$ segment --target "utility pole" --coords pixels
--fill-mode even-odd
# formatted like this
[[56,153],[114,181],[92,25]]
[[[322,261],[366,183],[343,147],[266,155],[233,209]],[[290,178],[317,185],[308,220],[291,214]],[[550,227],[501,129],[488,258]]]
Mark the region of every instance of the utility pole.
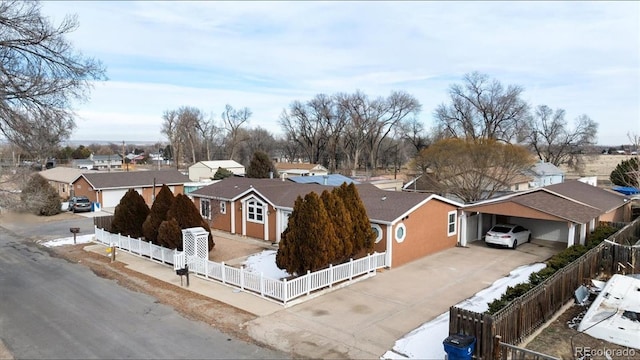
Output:
[[125,146],[125,142],[123,139],[122,144],[122,160],[126,165],[126,171],[129,171],[129,165],[126,161]]

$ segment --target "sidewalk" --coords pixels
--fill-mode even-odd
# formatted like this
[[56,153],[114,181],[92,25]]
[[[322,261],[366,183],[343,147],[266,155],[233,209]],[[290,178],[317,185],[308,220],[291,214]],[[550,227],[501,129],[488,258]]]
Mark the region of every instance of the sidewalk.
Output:
[[[543,261],[560,249],[550,244],[532,243],[521,245],[516,251],[491,248],[479,244],[464,248],[449,249],[397,268],[381,271],[375,276],[287,308],[269,300],[214,282],[191,275],[189,290],[229,304],[259,317],[245,324],[249,335],[255,340],[280,350],[312,358],[335,359],[351,358],[362,359],[378,358],[393,347],[395,341],[424,323],[447,311],[450,306],[470,297],[519,266]],[[180,279],[171,268],[119,250],[117,260],[123,262],[131,269],[180,287]],[[104,245],[91,245],[86,249],[106,255]]]

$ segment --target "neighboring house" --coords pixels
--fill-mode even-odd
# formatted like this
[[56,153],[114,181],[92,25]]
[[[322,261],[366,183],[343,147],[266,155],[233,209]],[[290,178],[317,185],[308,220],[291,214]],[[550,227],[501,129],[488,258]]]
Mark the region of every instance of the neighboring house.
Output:
[[521,225],[530,230],[534,239],[561,242],[571,246],[575,244],[584,244],[588,233],[594,230],[600,222],[627,222],[631,220],[631,203],[627,197],[576,180],[561,183],[512,194],[463,206],[461,216],[461,244],[464,246],[473,241],[482,239],[491,226],[497,223],[511,223]]
[[92,170],[103,170],[122,169],[123,162],[121,156],[117,154],[107,155],[97,155],[91,154],[89,158],[85,159],[77,159],[72,161],[73,167],[78,168]]
[[138,154],[130,153],[125,156],[132,164],[136,164],[139,162],[144,160],[145,156],[145,154]]
[[302,163],[293,163],[279,162],[274,164],[279,176],[283,178],[298,176],[319,176],[328,175],[328,170],[323,166],[318,164]]
[[[368,184],[359,184],[357,188],[373,227],[377,234],[375,251],[382,252],[387,251],[388,263],[398,266],[432,253],[455,246],[458,242],[458,208],[462,205],[433,194],[427,194],[385,191]],[[320,194],[325,190],[331,190],[332,186],[313,184],[300,184],[278,179],[255,179],[232,177],[189,193],[204,218],[210,221],[212,228],[276,243],[280,241],[282,232],[286,229],[296,198],[312,192]]]
[[154,171],[104,172],[98,173],[84,173],[73,182],[73,190],[76,196],[87,196],[91,201],[100,203],[103,208],[116,207],[120,200],[129,189],[134,189],[142,195],[148,205],[152,205],[155,196],[164,183],[168,186],[174,194],[184,193],[184,184],[189,182],[189,178],[176,170],[156,170]]
[[204,180],[212,179],[219,168],[222,168],[231,171],[234,175],[243,176],[245,175],[245,167],[233,160],[216,160],[212,161],[200,161],[189,167],[188,172],[190,181],[197,182]]
[[39,174],[49,182],[58,192],[61,198],[65,200],[73,196],[74,196],[73,189],[73,182],[79,178],[84,173],[90,172],[89,170],[83,169],[64,167],[55,167],[47,170],[40,171]]
[[526,174],[534,178],[531,183],[531,187],[533,188],[546,186],[561,183],[564,181],[565,175],[563,171],[551,163],[540,161],[532,166]]

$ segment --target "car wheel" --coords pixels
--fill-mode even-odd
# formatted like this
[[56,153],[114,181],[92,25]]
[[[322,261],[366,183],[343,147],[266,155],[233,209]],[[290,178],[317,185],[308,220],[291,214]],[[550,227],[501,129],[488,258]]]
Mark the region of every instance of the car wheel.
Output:
[[531,242],[531,234],[529,234],[527,240],[527,242]]
[[511,248],[514,250],[516,249],[518,243],[517,239],[514,239],[513,243]]

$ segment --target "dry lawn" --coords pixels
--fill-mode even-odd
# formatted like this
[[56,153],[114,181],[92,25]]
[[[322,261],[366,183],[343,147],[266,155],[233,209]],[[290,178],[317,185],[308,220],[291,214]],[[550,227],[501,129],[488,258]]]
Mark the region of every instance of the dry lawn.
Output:
[[565,175],[567,179],[573,179],[581,177],[591,177],[596,176],[598,179],[598,186],[607,186],[611,185],[609,177],[614,168],[624,160],[627,160],[635,156],[629,155],[603,155],[599,154],[597,155],[586,155],[583,160],[583,161],[578,167],[578,169],[572,169],[565,165],[561,166],[560,168],[565,171]]

